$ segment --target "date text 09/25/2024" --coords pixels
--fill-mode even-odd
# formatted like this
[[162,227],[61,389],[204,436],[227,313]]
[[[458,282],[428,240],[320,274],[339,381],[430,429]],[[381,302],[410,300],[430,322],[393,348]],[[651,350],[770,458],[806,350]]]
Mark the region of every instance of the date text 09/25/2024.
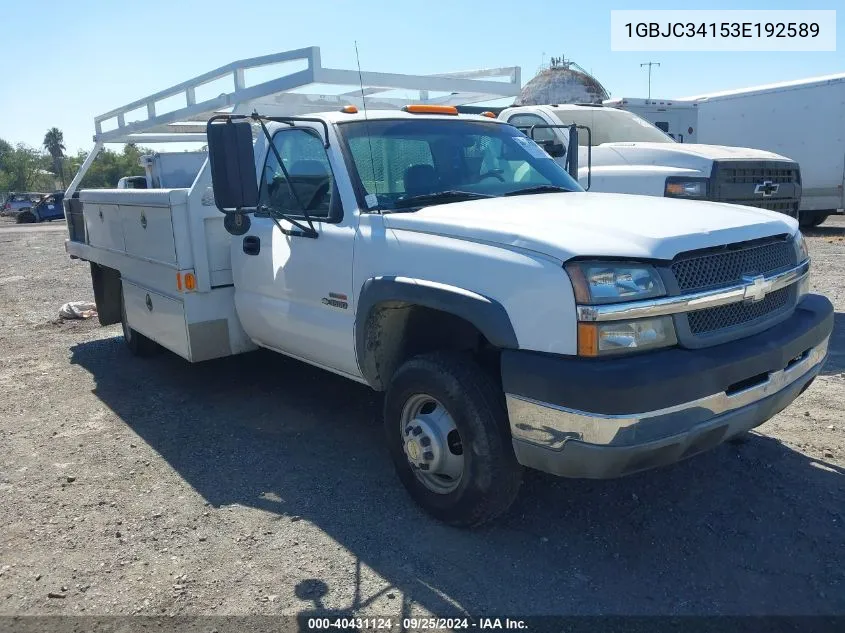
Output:
[[[478,618],[477,621],[466,618],[401,618],[401,630],[454,630],[461,629],[468,630],[472,629],[487,630],[522,630],[528,628],[524,620],[505,618]],[[317,618],[308,618],[307,625],[309,630],[355,629],[392,630],[399,621],[392,618],[358,618],[354,617],[336,618]]]

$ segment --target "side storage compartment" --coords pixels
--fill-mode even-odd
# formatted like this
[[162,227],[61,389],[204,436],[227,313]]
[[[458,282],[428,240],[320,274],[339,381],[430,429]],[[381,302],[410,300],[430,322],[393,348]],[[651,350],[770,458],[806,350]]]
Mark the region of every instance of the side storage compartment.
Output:
[[125,250],[123,231],[118,205],[97,202],[93,203],[83,202],[83,212],[86,232],[88,237],[88,242],[90,246],[121,252]]
[[120,204],[120,213],[123,229],[126,253],[133,256],[167,264],[176,264],[176,253],[173,227],[171,217],[171,208],[167,206],[158,207],[150,206],[131,206]]
[[123,280],[123,294],[128,323],[131,327],[187,360],[190,360],[190,356],[185,315],[185,307],[182,301],[165,296],[127,281]]
[[86,243],[85,228],[82,201],[77,197],[63,200],[63,202],[70,240],[75,242]]

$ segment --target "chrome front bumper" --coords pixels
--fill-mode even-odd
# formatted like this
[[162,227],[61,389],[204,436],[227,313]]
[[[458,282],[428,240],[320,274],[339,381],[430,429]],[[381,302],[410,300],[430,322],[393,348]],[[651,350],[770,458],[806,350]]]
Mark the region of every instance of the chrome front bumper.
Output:
[[572,409],[508,393],[506,397],[514,448],[518,459],[524,465],[562,476],[593,478],[610,478],[674,462],[712,447],[737,434],[760,425],[790,404],[819,373],[826,358],[829,335],[823,341],[793,360],[783,369],[758,377],[757,381],[729,392],[724,391],[659,410],[618,415],[607,415]]

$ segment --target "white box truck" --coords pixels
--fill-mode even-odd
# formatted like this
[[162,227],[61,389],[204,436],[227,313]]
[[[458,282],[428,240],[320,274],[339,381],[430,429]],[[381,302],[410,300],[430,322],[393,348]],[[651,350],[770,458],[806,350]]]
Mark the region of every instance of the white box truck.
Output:
[[676,99],[651,99],[621,98],[609,100],[604,104],[636,113],[685,143],[718,144],[757,148],[786,156],[799,163],[801,172],[801,189],[800,216],[802,226],[818,226],[831,214],[844,212],[845,206],[845,73]]
[[[97,118],[96,150],[106,142],[207,141],[210,155],[189,187],[74,191],[96,152],[88,157],[67,193],[68,254],[89,261],[100,322],[121,324],[128,351],[141,356],[166,348],[192,362],[267,348],[385,392],[383,421],[387,448],[401,482],[418,503],[435,517],[454,525],[475,526],[502,514],[516,497],[524,466],[568,477],[608,478],[687,459],[764,422],[797,398],[822,369],[832,328],[834,306],[823,296],[808,293],[809,256],[796,221],[783,214],[727,204],[584,192],[573,177],[519,130],[503,121],[458,113],[450,103],[518,94],[518,69],[429,77],[362,72],[360,88],[331,96],[286,99],[289,90],[309,83],[357,85],[358,72],[323,68],[316,47],[272,56],[271,60],[307,60],[307,69],[253,86],[243,84],[244,71],[267,63],[268,57],[238,62],[110,113],[118,126],[104,133]],[[196,85],[228,74],[234,76],[235,90],[205,103],[192,99]],[[419,103],[386,110],[388,89],[420,90]],[[155,101],[185,94],[185,108],[156,115]],[[149,119],[124,125],[120,113],[140,108],[150,113]],[[381,108],[365,110],[352,104],[362,92]],[[504,72],[509,82],[488,79]]]

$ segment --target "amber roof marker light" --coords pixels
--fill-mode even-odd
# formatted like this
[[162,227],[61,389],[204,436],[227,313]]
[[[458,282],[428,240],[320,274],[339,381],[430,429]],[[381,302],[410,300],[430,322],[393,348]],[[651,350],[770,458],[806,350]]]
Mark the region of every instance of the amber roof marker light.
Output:
[[435,114],[458,115],[458,111],[456,107],[452,106],[438,105],[432,105],[418,104],[416,105],[408,105],[403,107],[402,110],[409,113],[418,114]]

